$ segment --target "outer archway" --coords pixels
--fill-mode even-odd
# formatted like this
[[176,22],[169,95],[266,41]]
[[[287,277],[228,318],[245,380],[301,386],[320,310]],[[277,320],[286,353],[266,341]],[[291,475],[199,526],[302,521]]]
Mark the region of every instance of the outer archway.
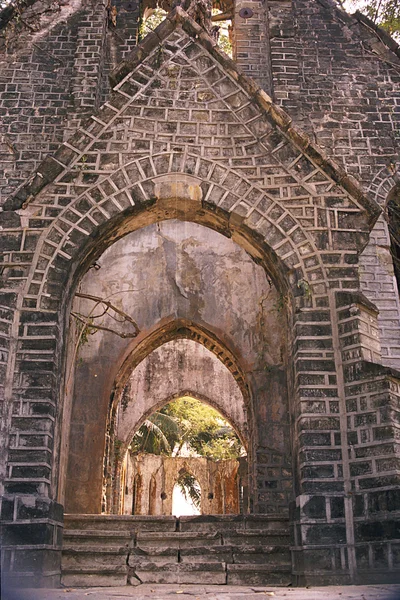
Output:
[[[190,368],[191,376],[174,383],[176,393],[188,388],[212,400],[216,395],[199,380],[213,373],[212,362],[225,374],[220,378],[229,393],[242,397],[242,414],[232,412],[232,404],[217,402],[218,407],[236,427],[244,439],[252,439],[251,456],[255,456],[259,430],[253,426],[253,405],[256,400],[260,418],[269,421],[268,438],[262,445],[282,457],[279,473],[286,469],[284,478],[290,478],[290,452],[285,363],[288,331],[285,306],[279,306],[281,296],[261,268],[234,241],[198,225],[173,220],[129,234],[111,247],[82,281],[79,290],[92,298],[100,296],[113,299],[126,312],[134,315],[143,331],[132,341],[121,339],[107,331],[99,331],[81,350],[76,375],[76,391],[72,411],[71,422],[67,510],[74,512],[100,512],[103,442],[101,436],[92,436],[92,428],[103,431],[107,441],[106,455],[112,457],[112,450],[116,410],[125,386],[132,372],[147,355],[174,339],[187,338],[186,346],[202,348],[203,356],[208,353],[210,363],[203,371]],[[268,493],[269,503],[273,507],[273,498],[287,498],[290,488],[283,493],[280,488],[281,476],[275,478],[277,489]],[[74,314],[90,314],[91,301],[81,300],[74,305]],[[106,433],[105,424],[111,394],[113,400]],[[151,278],[146,278],[148,256],[151,256]],[[150,410],[141,404],[139,419]],[[179,265],[169,272],[168,259]],[[256,477],[257,466],[253,463],[251,473],[252,478]],[[158,366],[168,381],[170,369],[163,370]],[[182,353],[178,363],[185,364],[185,357]],[[248,415],[252,423],[243,428]],[[266,458],[264,465],[277,458]],[[106,320],[102,324],[110,328],[110,322]],[[272,368],[268,371],[263,368],[266,363]],[[160,394],[160,403],[167,396]],[[166,255],[165,239],[169,249]],[[176,313],[179,318],[167,316]],[[199,381],[194,380],[197,371]]]
[[[322,520],[332,513],[322,496],[326,490],[345,507],[338,518],[348,544],[350,569],[354,573],[354,532],[350,491],[360,477],[351,473],[347,442],[346,378],[349,385],[358,377],[352,370],[352,355],[364,356],[365,343],[361,336],[349,352],[342,348],[337,319],[354,300],[352,293],[358,288],[357,255],[364,245],[377,211],[348,176],[327,159],[271,100],[238,72],[181,11],[176,11],[164,28],[115,73],[115,93],[97,117],[47,161],[5,208],[23,208],[11,218],[24,220],[17,233],[5,241],[18,267],[22,250],[25,261],[21,277],[23,288],[8,293],[12,340],[6,375],[6,419],[8,463],[4,486],[11,513],[18,519],[21,493],[29,506],[38,502],[54,544],[50,551],[57,551],[56,523],[47,516],[57,510],[58,448],[66,439],[60,433],[62,415],[68,421],[68,405],[62,406],[66,329],[70,300],[83,273],[112,242],[132,230],[163,219],[180,218],[203,223],[233,237],[261,261],[285,297],[297,297],[296,313],[293,318],[291,397],[295,406],[292,415],[296,462],[296,496],[302,511],[311,497],[322,509]],[[192,99],[195,104],[184,116],[177,105],[159,119],[177,128],[160,144],[146,102],[158,102],[159,81],[166,82],[174,60],[182,55],[191,61],[191,71],[180,67],[176,82],[204,81],[204,95]],[[228,123],[217,149],[207,157],[197,155],[198,140],[179,139],[181,123],[203,127],[205,113],[211,116],[208,124],[220,126],[220,109]],[[168,53],[153,78],[140,78],[138,70],[159,57],[159,41],[169,39]],[[297,544],[319,541],[320,526],[308,521],[305,507]],[[270,491],[264,471],[259,479],[260,510],[265,510]],[[115,133],[114,143],[128,147],[127,154],[109,151],[108,142]],[[336,561],[329,533],[323,538],[331,565]],[[263,445],[278,468],[285,469],[266,441]],[[36,327],[49,332],[45,345],[34,333]],[[179,103],[182,90],[176,85],[170,99]],[[314,454],[315,444],[322,439],[327,447]],[[356,330],[362,328],[353,311],[350,318]],[[143,116],[132,114],[143,100]],[[240,125],[241,134],[234,138],[232,131]],[[160,177],[170,176],[170,185],[164,180],[160,186]],[[277,381],[283,374],[268,372]],[[27,225],[35,234],[24,235]],[[118,137],[123,130],[128,138]],[[34,246],[35,254],[27,258]]]

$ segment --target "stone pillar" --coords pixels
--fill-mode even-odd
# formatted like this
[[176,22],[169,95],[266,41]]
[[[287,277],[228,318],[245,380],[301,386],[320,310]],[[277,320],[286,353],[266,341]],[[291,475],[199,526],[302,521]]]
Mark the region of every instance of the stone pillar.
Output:
[[[2,383],[2,409],[0,434],[2,470],[0,474],[1,492],[0,524],[1,528],[1,571],[5,585],[17,585],[21,587],[53,587],[59,583],[63,518],[63,507],[53,500],[55,493],[54,456],[58,451],[58,440],[54,442],[57,380],[53,367],[59,363],[55,349],[59,333],[59,314],[48,304],[35,311],[36,303],[31,299],[21,299],[16,292],[16,279],[3,277],[0,303],[4,306],[0,318],[5,335],[7,352],[0,352]],[[8,251],[9,260],[20,266],[19,270],[11,271],[18,275],[21,288],[27,275],[26,257],[36,242],[36,236],[18,228],[20,217],[5,211],[1,213],[0,224],[6,234],[3,239],[3,249]]]
[[63,522],[63,507],[50,499],[26,494],[22,495],[4,495],[1,500],[1,556],[2,590],[11,587],[58,587],[60,583]]
[[344,501],[348,479],[343,458],[342,436],[345,425],[343,382],[334,305],[330,294],[318,299],[319,309],[313,307],[313,297],[305,300],[296,315],[295,359],[297,370],[297,381],[298,405],[295,409],[294,417],[296,425],[294,435],[296,447],[293,454],[297,457],[297,491],[295,517],[295,542],[293,552],[293,573],[297,584],[345,584],[351,581],[347,552],[346,521]]
[[250,381],[256,398],[255,407],[256,438],[257,442],[254,452],[253,464],[249,460],[249,468],[253,469],[254,477],[254,488],[252,513],[261,514],[275,513],[284,516],[288,515],[289,505],[293,498],[293,483],[290,437],[290,424],[287,387],[288,370],[279,366],[267,366],[264,373],[253,373]]
[[270,60],[271,60],[268,34],[267,15],[264,2],[261,0],[237,0],[235,3],[235,9],[233,25],[233,34],[234,60],[246,75],[255,79],[266,92],[271,95],[272,90]]
[[[359,292],[329,292],[330,311],[309,312],[305,318],[304,308],[298,315],[299,322],[309,321],[307,327],[301,326],[302,337],[315,335],[315,340],[304,340],[315,357],[308,360],[308,373],[299,372],[300,412],[298,419],[299,458],[298,489],[295,519],[295,545],[293,551],[294,574],[298,584],[320,584],[371,583],[382,580],[397,581],[399,576],[396,550],[399,543],[398,523],[395,516],[400,507],[399,483],[400,479],[398,452],[396,445],[396,423],[399,418],[399,397],[400,383],[397,374],[380,366],[380,348],[376,308]],[[317,348],[324,349],[327,361],[317,357]],[[320,369],[316,365],[315,360],[320,360]]]
[[346,524],[354,544],[354,581],[358,583],[373,583],[382,579],[382,572],[386,582],[398,582],[400,578],[400,565],[397,557],[400,544],[399,516],[400,506],[400,444],[398,438],[398,425],[400,421],[400,384],[399,373],[380,365],[381,360],[377,308],[361,294],[338,293],[336,299],[341,350],[342,354],[345,397],[347,436],[343,450],[348,455],[349,471],[349,491],[346,500],[351,508],[351,521]]

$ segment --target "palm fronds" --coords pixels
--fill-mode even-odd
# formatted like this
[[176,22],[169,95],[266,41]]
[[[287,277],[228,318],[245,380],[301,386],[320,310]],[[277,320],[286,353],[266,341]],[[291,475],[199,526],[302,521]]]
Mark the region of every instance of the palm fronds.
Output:
[[143,452],[155,454],[164,454],[171,455],[174,446],[180,435],[180,429],[178,423],[173,417],[156,412],[146,419],[133,438],[131,444],[131,452]]

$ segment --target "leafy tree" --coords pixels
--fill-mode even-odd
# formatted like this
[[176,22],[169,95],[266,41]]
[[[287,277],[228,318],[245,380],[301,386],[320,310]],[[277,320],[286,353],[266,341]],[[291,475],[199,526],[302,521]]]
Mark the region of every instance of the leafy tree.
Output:
[[155,30],[158,25],[164,20],[167,14],[165,10],[158,7],[151,11],[150,15],[146,17],[142,17],[139,26],[139,40],[143,39],[150,33]]
[[187,396],[169,403],[161,411],[175,418],[179,424],[182,433],[180,445],[174,449],[174,454],[178,456],[184,446],[195,454],[218,460],[238,457],[243,451],[242,445],[236,433],[226,420],[212,407],[191,397]]
[[[142,425],[133,438],[130,447],[132,453],[142,452],[160,455],[177,456],[184,450],[190,450],[194,455],[207,457],[215,460],[222,460],[236,458],[244,453],[241,442],[236,433],[219,412],[206,404],[187,396],[171,402],[159,411],[153,413]],[[180,488],[184,497],[192,502],[195,507],[200,508],[201,493],[198,483],[194,477],[185,471],[181,471],[177,484]]]
[[400,4],[399,0],[348,0],[344,2],[339,0],[343,7],[350,11],[358,10],[370,18],[375,24],[380,26],[384,29],[398,41],[400,41]]
[[142,425],[133,438],[131,445],[131,452],[135,453],[140,452],[178,456],[186,449],[198,456],[204,456],[217,460],[235,458],[243,454],[243,448],[240,440],[234,430],[218,411],[208,405],[193,398],[187,396],[171,402],[160,410],[152,414]]
[[[154,8],[156,9],[152,9],[150,14],[146,17],[146,13],[142,16],[139,27],[139,40],[143,39],[150,33],[155,30],[158,25],[165,19],[167,12],[159,7]],[[232,57],[232,45],[230,37],[231,20],[224,20],[216,22],[216,26],[219,28],[218,33],[218,44],[221,48],[228,56]],[[223,12],[217,9],[213,9],[213,15]]]
[[228,437],[218,437],[206,443],[202,447],[202,455],[216,460],[225,460],[238,457],[243,453],[243,448],[239,439],[234,439],[232,435]]

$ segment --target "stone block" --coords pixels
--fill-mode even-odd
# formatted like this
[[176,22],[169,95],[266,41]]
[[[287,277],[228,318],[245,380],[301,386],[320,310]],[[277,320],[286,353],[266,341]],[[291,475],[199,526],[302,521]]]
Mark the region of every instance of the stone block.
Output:
[[192,548],[207,545],[213,546],[221,544],[221,536],[220,532],[210,533],[197,532],[171,533],[139,532],[136,538],[138,546],[143,549],[155,547],[160,548],[164,548],[168,547],[173,548]]
[[300,502],[301,500],[301,513],[306,517],[313,519],[326,518],[326,502],[324,496],[316,496],[312,497],[302,496]]
[[233,561],[225,561],[228,562],[232,562],[235,564],[260,564],[278,568],[282,567],[291,568],[291,556],[289,548],[285,548],[280,546],[254,546],[238,547],[232,546]]
[[[178,548],[174,547],[159,548],[157,547],[143,548],[139,545],[129,549],[128,561],[128,565],[133,568],[140,567],[140,565],[150,562],[163,566],[162,565],[178,563],[181,556],[184,551],[180,551]],[[186,562],[182,559],[181,557],[181,562]],[[204,551],[204,547],[200,550]],[[192,549],[193,553],[196,549]]]
[[100,571],[105,568],[122,567],[126,564],[128,552],[127,548],[113,548],[109,546],[105,547],[90,548],[90,547],[64,549],[62,557],[62,566],[63,572],[67,572],[79,570],[92,569],[96,569]]
[[199,516],[181,516],[179,519],[179,531],[184,532],[203,532],[208,533],[215,527],[219,532],[235,530],[245,527],[245,519],[243,515],[201,515]]
[[267,585],[278,586],[289,586],[292,582],[291,566],[286,568],[278,568],[274,566],[255,564],[234,564],[230,565],[227,565],[227,585],[238,585],[263,586]]
[[127,585],[128,571],[127,566],[122,567],[111,567],[108,571],[107,569],[91,572],[86,569],[82,571],[70,572],[67,571],[62,574],[61,581],[62,585],[69,588],[74,587],[81,587],[85,588],[90,587],[118,587]]
[[176,517],[172,516],[128,516],[122,515],[117,518],[113,515],[73,515],[65,514],[65,525],[67,529],[84,530],[94,530],[104,532],[109,531],[132,532],[130,531],[143,532],[174,532],[176,529]]
[[206,546],[195,548],[181,549],[179,553],[180,561],[182,563],[188,563],[192,564],[199,563],[233,563],[232,548],[229,546],[217,546]]
[[161,566],[150,562],[139,566],[135,571],[135,575],[139,578],[142,583],[153,583],[166,584],[175,583],[221,585],[226,585],[226,568],[224,563],[204,563],[196,564],[184,563]]
[[227,532],[223,534],[223,541],[224,545],[241,546],[245,547],[248,546],[277,545],[286,546],[290,541],[290,536],[288,531],[285,529],[281,531],[277,530],[273,532],[267,533],[264,531],[253,530],[244,532],[239,530],[235,532]]

